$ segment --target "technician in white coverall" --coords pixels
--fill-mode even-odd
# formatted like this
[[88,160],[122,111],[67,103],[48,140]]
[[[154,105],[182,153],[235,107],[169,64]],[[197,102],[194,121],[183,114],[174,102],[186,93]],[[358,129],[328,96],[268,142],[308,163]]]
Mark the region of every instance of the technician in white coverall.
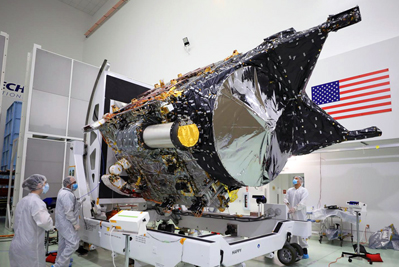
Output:
[[[308,190],[302,186],[303,184],[303,177],[299,176],[295,176],[293,180],[294,187],[288,189],[284,199],[284,203],[288,206],[290,215],[293,220],[307,220],[306,215],[306,201],[308,197]],[[299,236],[291,236],[291,243],[297,243],[302,247],[304,252],[303,259],[309,258],[307,249],[308,245],[306,239]]]
[[55,226],[59,233],[58,251],[54,267],[69,267],[71,255],[78,249],[80,239],[78,233],[79,227],[79,216],[78,214],[80,210],[81,204],[76,198],[73,192],[78,188],[75,178],[68,176],[63,181],[63,187],[59,192],[57,198],[55,214],[56,221]]
[[10,246],[9,253],[10,267],[46,267],[45,256],[45,249],[44,245],[45,235],[45,231],[53,230],[53,222],[47,210],[46,204],[41,199],[39,195],[48,191],[49,187],[45,176],[38,174],[34,174],[27,178],[22,185],[23,188],[30,191],[30,193],[18,202],[14,215],[14,230],[15,234]]

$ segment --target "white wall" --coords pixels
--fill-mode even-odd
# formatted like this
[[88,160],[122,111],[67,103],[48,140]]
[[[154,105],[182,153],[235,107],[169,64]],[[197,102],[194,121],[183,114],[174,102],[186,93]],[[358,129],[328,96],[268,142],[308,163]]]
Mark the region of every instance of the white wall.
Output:
[[34,43],[40,44],[44,48],[59,54],[79,60],[83,59],[83,47],[85,39],[84,34],[91,16],[59,1],[51,0],[2,0],[0,11],[0,24],[1,30],[6,32],[10,35],[9,60],[7,63],[7,69],[6,80],[23,83],[25,75],[26,57],[27,53],[31,51]]
[[[346,201],[352,200],[359,201],[367,204],[367,214],[363,217],[360,225],[361,235],[362,239],[365,225],[369,224],[370,228],[367,232],[367,236],[393,223],[399,228],[399,147],[370,150],[366,150],[324,153],[313,153],[309,155],[290,158],[282,173],[276,179],[288,175],[293,176],[299,173],[303,173],[305,180],[305,186],[309,192],[307,203],[309,211],[313,205],[315,209],[329,205],[337,205],[345,208]],[[242,193],[245,192],[245,188],[241,188],[239,195],[239,199],[235,202],[231,204],[229,210],[231,214],[249,214],[249,212],[244,210],[242,206]],[[262,194],[262,190],[257,190],[254,188],[249,188],[250,194]],[[251,211],[256,211],[256,203],[251,201]],[[344,223],[344,229],[350,230],[350,223]],[[272,198],[267,201],[273,204]],[[270,183],[266,188],[274,184]]]
[[[85,38],[84,34],[91,16],[59,1],[53,0],[1,0],[0,7],[0,30],[9,33],[9,41],[7,65],[5,79],[6,83],[12,83],[24,87],[27,56],[27,53],[31,51],[34,43],[40,44],[43,48],[56,53],[76,59],[82,60],[83,56],[84,42]],[[3,90],[2,115],[0,122],[0,152],[2,151],[4,130],[4,123],[7,108],[15,101],[22,101],[22,91],[15,92],[1,86]],[[17,86],[10,86],[15,90]]]
[[[137,1],[131,0],[91,36],[86,40],[83,60],[88,63],[99,66],[105,57],[111,64],[111,70],[140,81],[151,84],[157,83],[159,79],[171,80],[179,73],[184,73],[225,58],[235,49],[241,52],[245,52],[260,44],[265,37],[290,27],[302,30],[315,26],[325,21],[329,14],[335,14],[358,5],[362,13],[363,21],[356,25],[344,29],[336,33],[331,34],[320,57],[327,57],[345,52],[350,50],[394,37],[399,35],[399,18],[396,13],[399,6],[398,0],[349,0],[345,1],[323,0],[300,0],[296,1],[282,0],[250,0],[246,1],[232,0],[216,0],[192,1],[183,0],[165,1],[155,0]],[[182,37],[189,37],[191,52],[187,54],[183,46]]]

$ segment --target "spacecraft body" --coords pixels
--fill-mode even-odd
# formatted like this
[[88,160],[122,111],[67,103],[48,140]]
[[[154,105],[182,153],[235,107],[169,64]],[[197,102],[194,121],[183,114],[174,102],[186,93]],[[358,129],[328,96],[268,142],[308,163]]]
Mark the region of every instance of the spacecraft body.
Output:
[[[264,39],[263,43],[246,53],[236,53],[221,61],[185,74],[165,85],[158,86],[135,99],[127,106],[103,117],[101,121],[89,126],[86,130],[99,129],[104,139],[114,151],[118,161],[108,175],[102,176],[102,181],[115,192],[133,197],[138,196],[156,203],[165,212],[175,204],[184,204],[197,215],[201,214],[203,207],[212,206],[223,211],[234,198],[234,190],[244,186],[262,186],[273,180],[281,172],[290,155],[303,155],[327,146],[349,140],[362,139],[381,135],[381,131],[376,127],[352,131],[348,130],[315,104],[306,94],[305,88],[329,33],[361,21],[359,9],[357,7],[328,18],[325,23],[305,31],[297,32],[292,28]],[[119,175],[123,168],[129,179],[122,179]]]

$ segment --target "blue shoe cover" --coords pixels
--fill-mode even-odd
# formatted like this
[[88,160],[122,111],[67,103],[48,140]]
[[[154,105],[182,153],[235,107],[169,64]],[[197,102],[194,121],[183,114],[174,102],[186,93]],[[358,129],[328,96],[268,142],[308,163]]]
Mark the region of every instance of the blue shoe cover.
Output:
[[302,257],[302,259],[308,259],[309,257],[309,255],[308,254],[304,254]]

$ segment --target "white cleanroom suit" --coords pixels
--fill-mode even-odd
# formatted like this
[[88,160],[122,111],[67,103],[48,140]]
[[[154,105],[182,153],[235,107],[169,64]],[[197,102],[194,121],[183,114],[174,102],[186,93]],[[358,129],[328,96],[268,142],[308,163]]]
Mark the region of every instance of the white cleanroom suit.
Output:
[[45,231],[53,230],[53,222],[47,210],[46,204],[41,200],[38,194],[31,193],[18,202],[14,215],[14,230],[15,234],[10,246],[9,252],[10,266],[13,267],[46,267],[45,256],[45,249],[44,245],[45,235]]
[[[290,209],[294,208],[295,212],[291,213],[291,218],[294,220],[307,220],[306,215],[306,201],[309,194],[307,189],[301,186],[297,189],[294,187],[288,189],[284,199],[284,203],[287,204]],[[305,239],[301,237],[297,236],[292,236],[291,241],[291,243],[298,243],[301,247],[305,248],[309,247]]]
[[69,266],[71,255],[78,249],[80,240],[77,229],[75,228],[79,228],[79,213],[81,205],[70,188],[62,188],[59,192],[57,198],[55,214],[56,212],[56,221],[55,226],[59,233],[59,243],[56,261],[54,265],[56,267],[65,267]]

